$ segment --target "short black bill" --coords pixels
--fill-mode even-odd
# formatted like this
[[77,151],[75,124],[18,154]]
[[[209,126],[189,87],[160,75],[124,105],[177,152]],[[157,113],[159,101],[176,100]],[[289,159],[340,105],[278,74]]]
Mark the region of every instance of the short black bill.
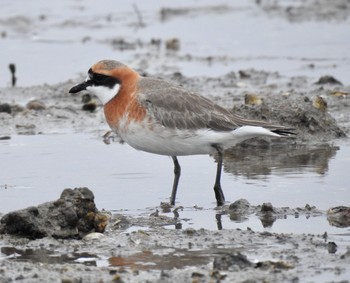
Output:
[[69,90],[69,93],[77,93],[83,90],[87,90],[85,89],[89,86],[91,86],[91,82],[89,81],[85,82],[84,82],[74,86]]

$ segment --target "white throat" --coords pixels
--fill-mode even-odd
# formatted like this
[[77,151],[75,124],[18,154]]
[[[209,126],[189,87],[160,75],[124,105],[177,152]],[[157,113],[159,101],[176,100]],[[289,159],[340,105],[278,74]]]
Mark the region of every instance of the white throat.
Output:
[[114,97],[118,94],[120,88],[120,84],[116,84],[113,88],[111,88],[104,86],[90,86],[86,88],[87,91],[97,96],[103,104],[104,105],[107,103]]

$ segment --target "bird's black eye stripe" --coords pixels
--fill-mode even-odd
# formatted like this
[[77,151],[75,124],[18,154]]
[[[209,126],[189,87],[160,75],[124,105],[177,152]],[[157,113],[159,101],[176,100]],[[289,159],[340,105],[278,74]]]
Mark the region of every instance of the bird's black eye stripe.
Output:
[[95,86],[103,86],[107,87],[112,88],[117,84],[120,84],[120,81],[117,79],[113,77],[102,74],[96,73],[94,73],[91,68],[88,73],[89,75],[90,80],[92,81]]

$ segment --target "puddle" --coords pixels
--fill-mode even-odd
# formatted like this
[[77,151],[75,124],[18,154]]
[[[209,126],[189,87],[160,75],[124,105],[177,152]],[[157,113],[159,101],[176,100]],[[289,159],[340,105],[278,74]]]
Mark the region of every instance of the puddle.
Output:
[[73,253],[69,254],[55,253],[54,251],[45,249],[18,249],[14,247],[1,247],[0,261],[5,258],[17,261],[30,262],[36,263],[51,264],[79,263],[82,263],[86,265],[90,265],[97,266],[96,262],[99,256],[93,254],[85,253]]
[[208,264],[212,259],[212,257],[216,254],[211,251],[199,251],[179,250],[175,250],[164,254],[157,254],[156,251],[144,251],[140,253],[137,253],[128,257],[122,257],[116,256],[108,259],[108,263],[112,266],[121,266],[130,267],[136,269],[144,270],[148,270],[149,268],[161,270],[169,270],[175,268],[183,268],[189,266],[194,266]]
[[23,250],[12,247],[2,247],[1,250],[0,259],[10,259],[14,261],[31,262],[35,263],[54,264],[79,263],[90,266],[103,266],[126,267],[141,270],[148,270],[149,268],[161,270],[170,270],[176,268],[180,269],[185,267],[192,266],[205,265],[212,261],[215,256],[237,252],[240,249],[209,249],[204,251],[200,250],[166,249],[155,249],[152,251],[144,251],[127,256],[114,256],[107,258],[102,258],[97,255],[86,253],[56,254],[52,251],[44,249],[27,249]]

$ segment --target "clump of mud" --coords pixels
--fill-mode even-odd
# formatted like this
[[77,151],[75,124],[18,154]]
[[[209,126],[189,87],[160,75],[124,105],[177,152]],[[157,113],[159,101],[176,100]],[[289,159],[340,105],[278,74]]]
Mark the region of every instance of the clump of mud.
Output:
[[42,204],[36,207],[32,207],[8,213],[1,218],[0,227],[0,234],[8,234],[21,236],[33,239],[41,238],[49,236],[56,238],[81,238],[87,234],[93,232],[103,232],[108,222],[108,216],[98,211],[95,205],[93,192],[86,188],[77,188],[73,189],[65,189],[58,200]]
[[307,96],[297,98],[289,99],[282,96],[276,97],[277,96],[272,97],[264,96],[264,102],[260,105],[242,105],[234,108],[233,111],[238,114],[247,118],[266,121],[278,121],[280,124],[293,127],[300,141],[315,141],[315,137],[320,142],[339,138],[346,137],[345,131],[338,125],[336,120],[327,112],[316,108]]

